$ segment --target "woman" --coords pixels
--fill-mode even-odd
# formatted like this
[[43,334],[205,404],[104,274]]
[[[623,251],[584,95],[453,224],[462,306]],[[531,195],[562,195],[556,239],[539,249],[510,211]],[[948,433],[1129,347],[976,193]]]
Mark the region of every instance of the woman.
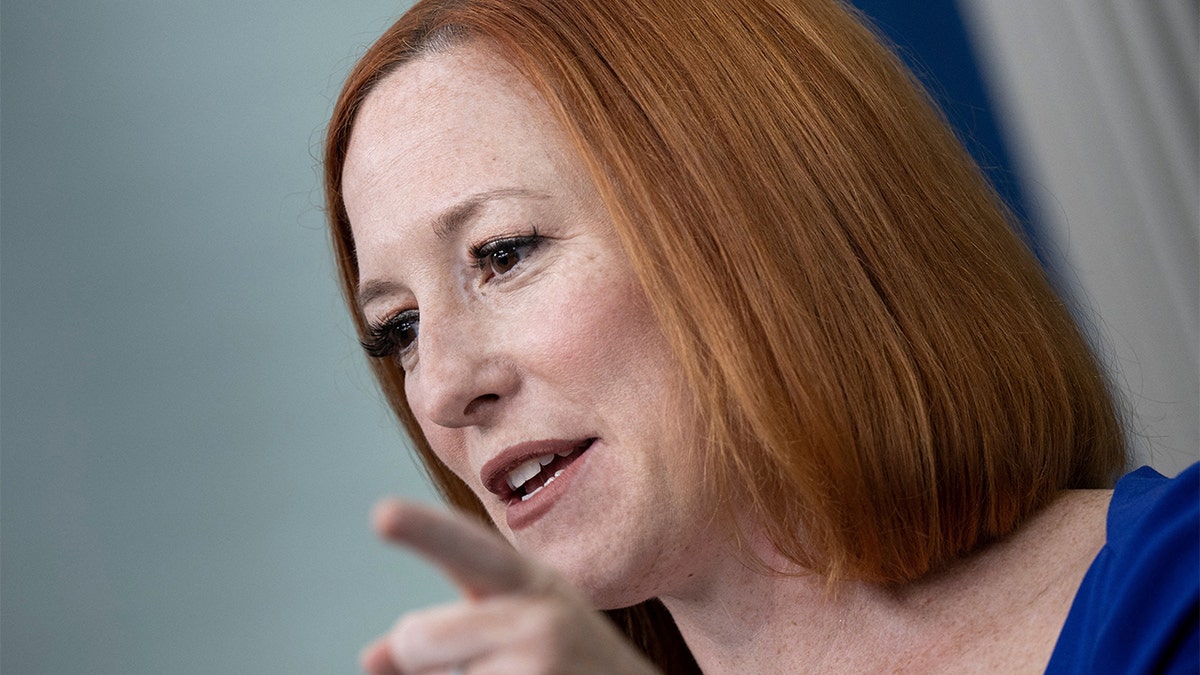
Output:
[[[473,523],[398,502],[381,504],[375,522],[382,534],[432,557],[463,587],[464,602],[408,615],[362,656],[369,672],[715,672],[1042,670],[1063,660],[1078,590],[1104,544],[1111,485],[1126,464],[1121,426],[1097,363],[983,180],[914,82],[850,11],[833,0],[465,0],[418,3],[363,56],[336,105],[326,148],[326,194],[342,283],[376,374],[440,490],[453,505],[494,526],[508,543]],[[1162,640],[1178,648],[1179,620]]]

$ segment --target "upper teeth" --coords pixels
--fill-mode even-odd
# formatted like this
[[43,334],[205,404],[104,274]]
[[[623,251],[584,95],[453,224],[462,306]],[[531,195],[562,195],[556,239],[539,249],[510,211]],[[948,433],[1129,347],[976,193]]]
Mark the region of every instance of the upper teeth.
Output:
[[529,459],[510,471],[507,477],[507,483],[511,489],[517,490],[540,472],[542,467],[552,462],[556,455],[565,457],[574,450],[567,450],[539,456]]

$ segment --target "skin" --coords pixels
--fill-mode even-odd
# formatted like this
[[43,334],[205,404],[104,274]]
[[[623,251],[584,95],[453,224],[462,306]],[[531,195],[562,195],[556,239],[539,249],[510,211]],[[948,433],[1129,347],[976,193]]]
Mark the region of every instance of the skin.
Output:
[[[590,178],[529,84],[483,47],[467,45],[419,58],[386,77],[368,96],[356,122],[342,179],[358,257],[361,305],[369,323],[383,323],[404,311],[419,310],[418,338],[398,358],[405,370],[407,398],[435,454],[481,497],[504,540],[460,517],[389,500],[376,509],[375,527],[382,537],[415,550],[442,567],[464,592],[462,602],[408,614],[362,654],[362,666],[371,673],[447,672],[465,663],[470,672],[652,672],[594,608],[620,607],[658,596],[672,613],[704,672],[1035,671],[1044,668],[1079,581],[1102,542],[1107,493],[1066,493],[1013,536],[926,580],[895,590],[848,582],[830,595],[824,582],[776,555],[754,522],[741,523],[756,554],[785,574],[767,574],[742,564],[729,533],[718,528],[695,456],[697,423],[679,374]],[[510,528],[505,502],[487,490],[480,473],[487,463],[521,442],[597,438],[539,519]],[[475,264],[468,251],[486,241],[531,234],[536,228],[541,243]],[[447,229],[447,213],[467,215]]]
[[[376,324],[403,310],[420,310],[419,338],[402,357],[408,401],[434,451],[481,499],[506,539],[552,565],[603,607],[618,607],[657,594],[662,588],[630,584],[629,579],[662,579],[682,572],[707,534],[694,517],[708,508],[693,460],[693,422],[680,419],[689,408],[665,342],[594,188],[532,93],[516,74],[488,56],[466,50],[411,62],[380,84],[368,98],[356,122],[344,174],[344,195],[358,254],[361,288],[374,290],[362,305],[368,321]],[[545,518],[514,532],[506,521],[506,505],[482,485],[481,469],[507,448],[534,440],[598,438],[582,460],[570,487]],[[477,268],[469,254],[471,247],[496,238],[526,235],[535,230],[546,239],[503,275]],[[450,235],[436,233],[438,219],[480,195],[493,195]]]

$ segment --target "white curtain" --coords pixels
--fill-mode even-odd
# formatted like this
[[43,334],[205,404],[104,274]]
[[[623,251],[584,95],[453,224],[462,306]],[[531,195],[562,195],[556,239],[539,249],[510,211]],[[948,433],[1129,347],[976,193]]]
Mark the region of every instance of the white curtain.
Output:
[[1023,183],[1052,271],[1093,333],[1132,414],[1130,428],[1137,462],[1150,463],[1171,476],[1200,457],[1200,268],[1200,86],[1200,11],[1195,0],[959,0]]

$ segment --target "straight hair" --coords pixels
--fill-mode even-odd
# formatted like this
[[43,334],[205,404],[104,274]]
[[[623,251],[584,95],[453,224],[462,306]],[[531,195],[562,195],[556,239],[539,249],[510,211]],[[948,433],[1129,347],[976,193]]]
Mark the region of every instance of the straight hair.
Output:
[[[349,221],[341,197],[341,175],[357,111],[376,83],[409,61],[469,42],[485,46],[517,69],[540,95],[590,173],[696,401],[707,446],[698,451],[714,495],[762,523],[772,544],[788,559],[827,578],[898,584],[915,580],[1012,531],[1063,489],[1109,487],[1127,463],[1123,429],[1103,372],[1072,318],[1012,225],[1013,220],[921,87],[855,11],[836,0],[424,0],[412,8],[367,51],[350,75],[333,113],[325,154],[326,198],[341,283],[358,330],[366,325],[354,301],[358,275]],[[433,454],[405,400],[402,369],[391,360],[374,360],[373,370],[437,487],[450,503],[488,520],[479,499]],[[664,668],[686,672],[694,666],[661,604],[650,602],[609,615]]]

